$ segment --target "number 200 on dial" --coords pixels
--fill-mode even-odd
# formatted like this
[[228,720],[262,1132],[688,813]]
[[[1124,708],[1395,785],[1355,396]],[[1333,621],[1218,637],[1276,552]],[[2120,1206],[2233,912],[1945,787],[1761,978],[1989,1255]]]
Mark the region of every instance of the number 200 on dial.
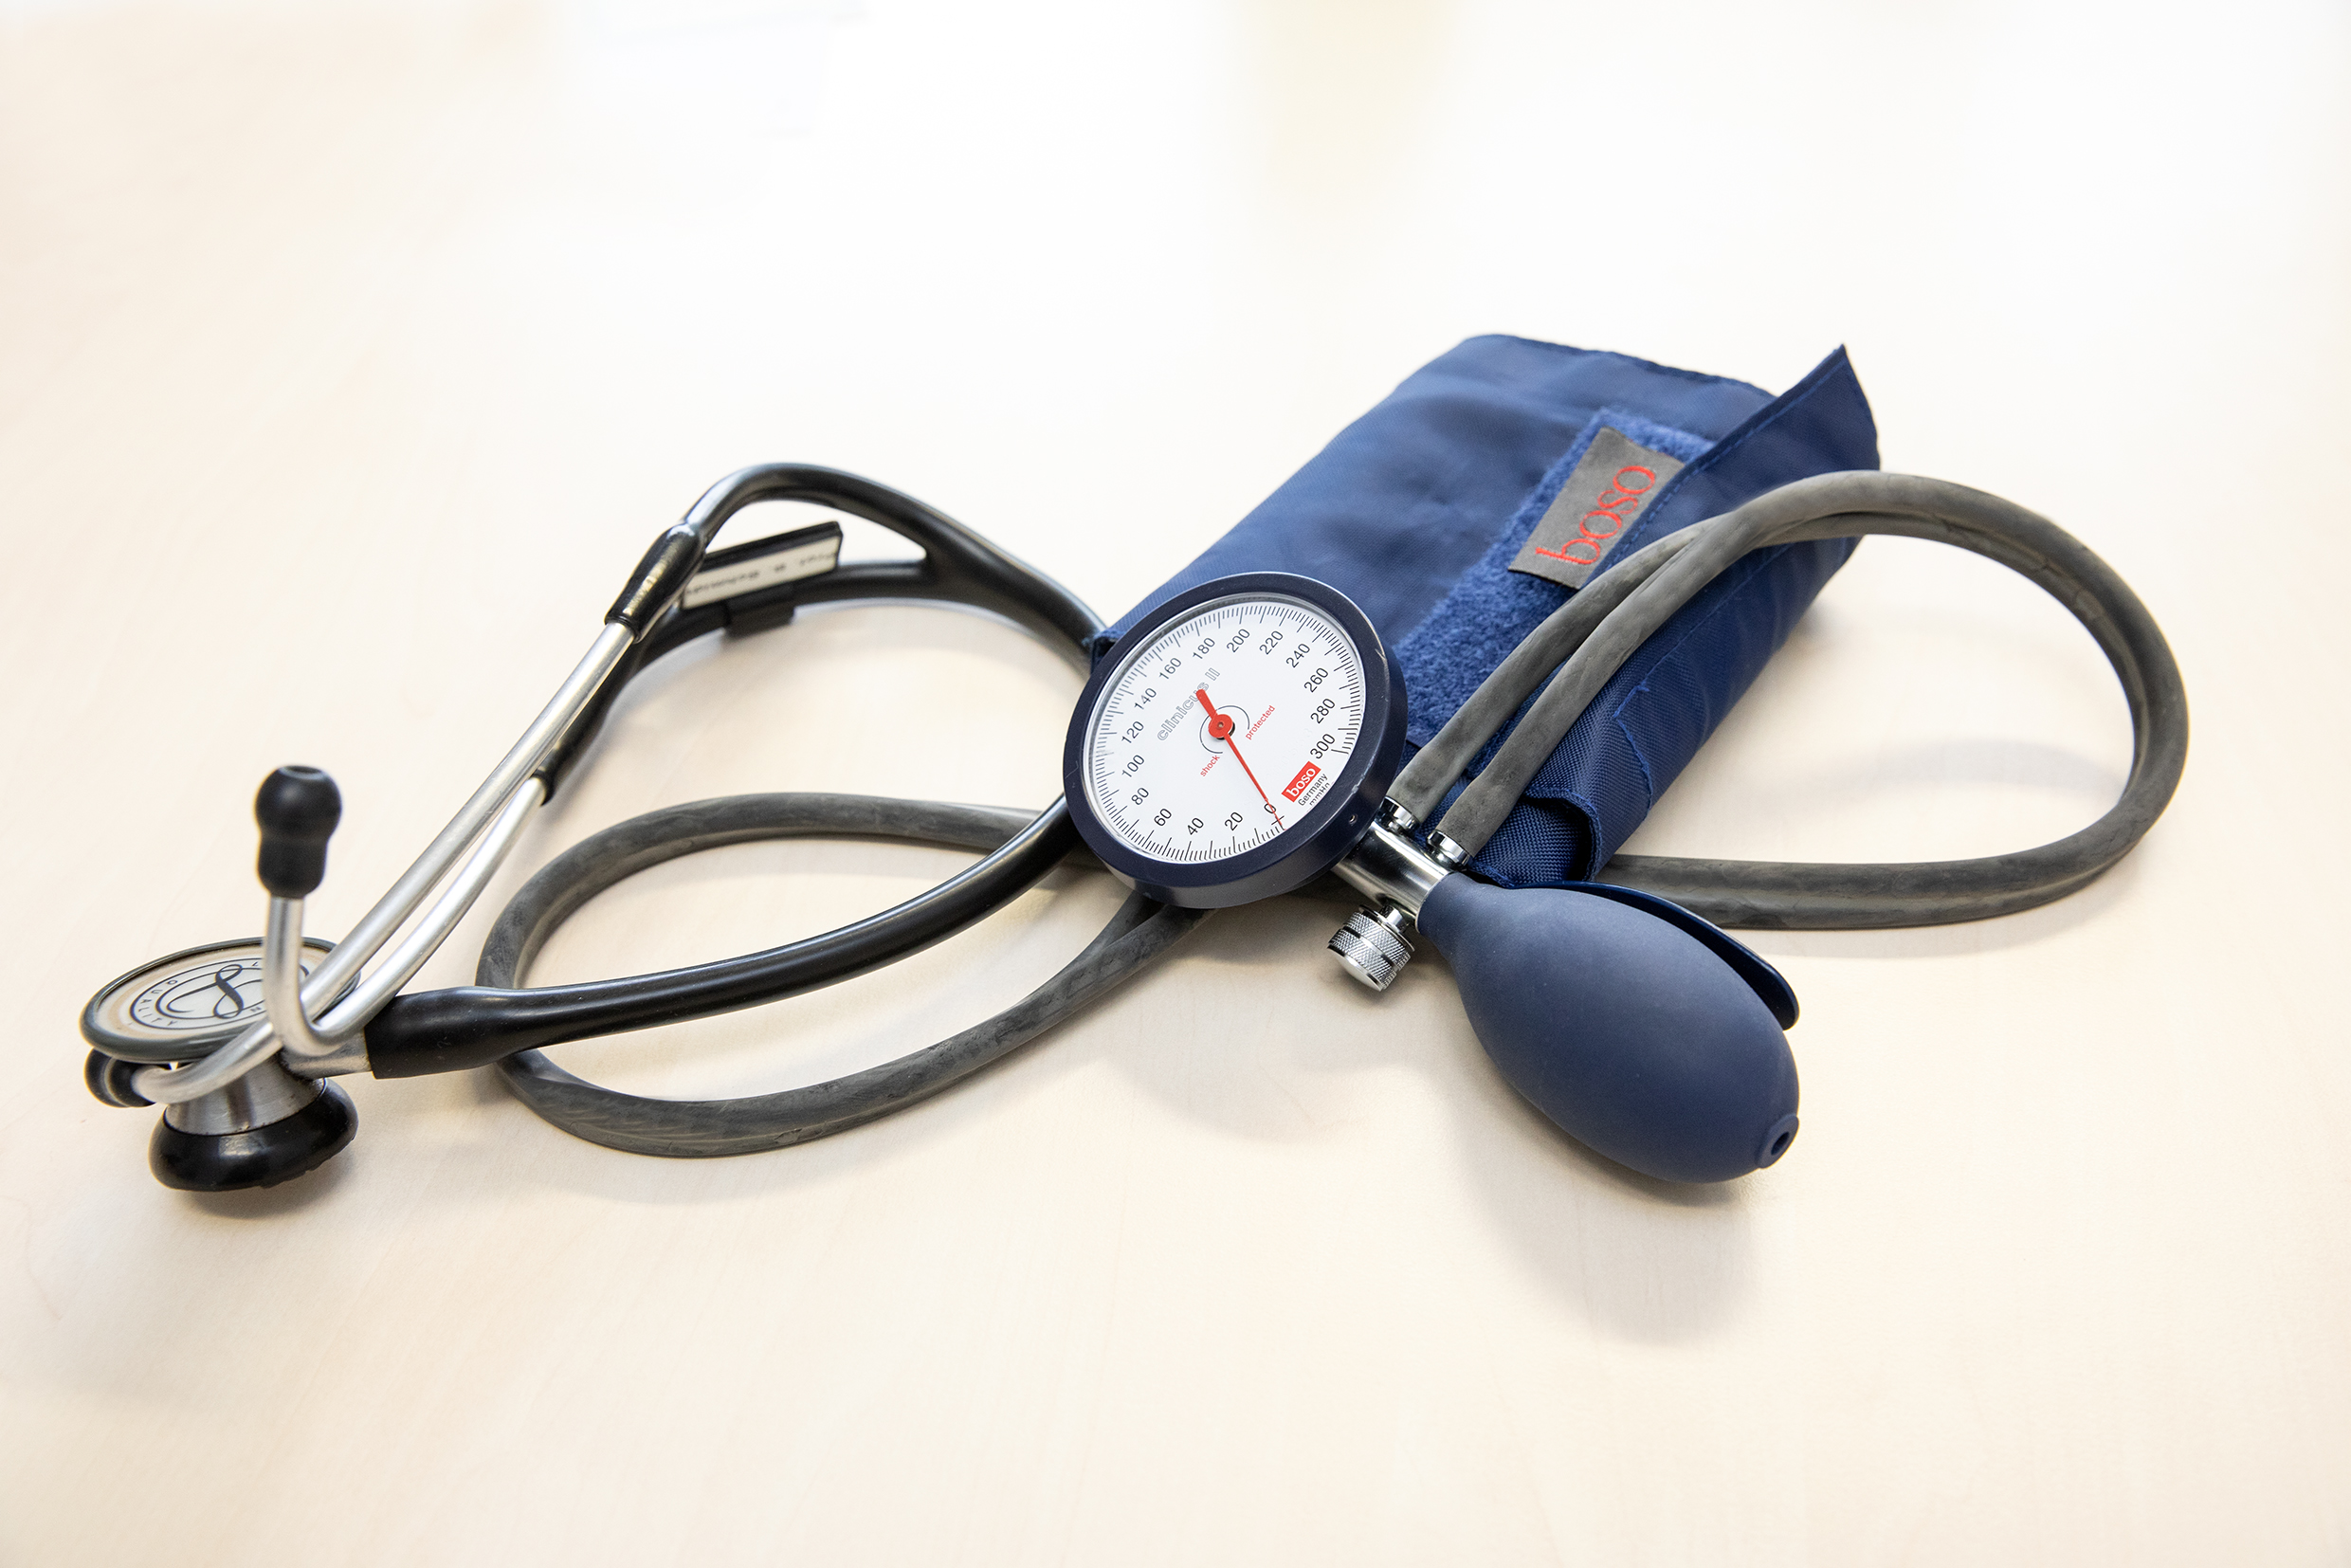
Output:
[[[1400,741],[1403,704],[1394,667],[1360,611],[1334,590],[1306,579],[1257,574],[1205,587],[1212,595],[1161,616],[1147,616],[1106,662],[1075,718],[1066,769],[1081,832],[1114,870],[1147,893],[1199,907],[1280,892],[1261,873],[1340,827],[1346,838],[1321,864],[1272,876],[1293,887],[1328,867],[1368,820],[1389,777],[1377,778],[1368,803],[1358,800],[1366,769],[1357,764],[1368,739],[1392,775]],[[1241,589],[1267,579],[1301,587],[1300,593]]]

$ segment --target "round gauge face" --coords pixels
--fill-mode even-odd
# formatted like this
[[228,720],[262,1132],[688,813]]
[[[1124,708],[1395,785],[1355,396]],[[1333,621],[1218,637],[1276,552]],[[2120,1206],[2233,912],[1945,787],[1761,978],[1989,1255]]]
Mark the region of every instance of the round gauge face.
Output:
[[[1360,611],[1327,585],[1285,574],[1253,574],[1203,585],[1147,613],[1100,665],[1074,719],[1065,773],[1074,813],[1088,843],[1115,871],[1152,896],[1199,908],[1244,902],[1300,884],[1333,864],[1376,810],[1400,752],[1404,703],[1394,665]],[[1287,864],[1331,836],[1335,826],[1346,838],[1319,864]]]
[[[82,1018],[82,1034],[93,1046],[123,1059],[149,1062],[189,1061],[201,1057],[262,1017],[265,1011],[262,993],[263,943],[255,938],[215,943],[170,955],[118,978],[90,1000]],[[301,973],[307,976],[333,946],[321,939],[305,939]]]

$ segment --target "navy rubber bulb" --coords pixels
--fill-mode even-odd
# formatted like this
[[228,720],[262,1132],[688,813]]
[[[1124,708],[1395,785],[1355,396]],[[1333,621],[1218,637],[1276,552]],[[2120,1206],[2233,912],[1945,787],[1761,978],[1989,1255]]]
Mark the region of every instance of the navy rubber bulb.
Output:
[[1612,1159],[1660,1179],[1692,1183],[1729,1180],[1777,1160],[1796,1134],[1798,1083],[1784,1028],[1795,1021],[1795,997],[1769,964],[1701,918],[1650,895],[1597,884],[1544,889],[1502,890],[1457,872],[1439,883],[1419,913],[1418,925],[1453,969],[1467,1012],[1483,1046],[1514,1087],[1564,1131]]

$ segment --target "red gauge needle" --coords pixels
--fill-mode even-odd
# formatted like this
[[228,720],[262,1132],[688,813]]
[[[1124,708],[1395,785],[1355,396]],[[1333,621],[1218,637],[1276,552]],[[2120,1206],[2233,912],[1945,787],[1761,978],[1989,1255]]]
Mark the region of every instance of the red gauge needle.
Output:
[[1273,816],[1278,828],[1284,826],[1279,814],[1232,738],[1236,723],[1231,718],[1217,711],[1203,686],[1194,690],[1201,706],[1210,714],[1209,732],[1212,738],[1224,742],[1243,767],[1250,781]]

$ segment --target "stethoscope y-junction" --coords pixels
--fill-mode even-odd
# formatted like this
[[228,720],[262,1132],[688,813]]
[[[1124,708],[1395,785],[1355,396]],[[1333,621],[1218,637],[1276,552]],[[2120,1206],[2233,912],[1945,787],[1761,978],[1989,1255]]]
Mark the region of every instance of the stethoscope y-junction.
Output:
[[[339,1074],[397,1078],[492,1065],[535,1111],[583,1139],[644,1154],[702,1157],[774,1148],[843,1130],[920,1101],[1021,1047],[1165,952],[1208,912],[1339,878],[1366,901],[1329,944],[1351,975],[1384,991],[1424,938],[1447,957],[1478,1036],[1514,1085],[1562,1128],[1606,1155],[1666,1180],[1721,1181],[1778,1159],[1797,1129],[1794,994],[1775,969],[1714,924],[1825,928],[1921,924],[2006,914],[2062,897],[2096,877],[2136,845],[2173,793],[2187,749],[2185,691],[2160,629],[2127,585],[2080,542],[2023,507],[1943,482],[1856,469],[1799,479],[1613,560],[1523,638],[1408,762],[1403,670],[1373,621],[1342,592],[1295,572],[1230,574],[1154,603],[1092,664],[1065,741],[1065,797],[1040,811],[831,794],[742,795],[667,808],[604,830],[559,855],[528,882],[494,924],[471,987],[403,991],[483,890],[637,671],[694,638],[776,627],[811,603],[900,598],[955,601],[999,613],[1085,663],[1102,623],[1067,591],[941,514],[886,486],[823,467],[772,464],[718,483],[645,555],[570,677],[439,835],[352,930],[332,946],[303,934],[303,901],[321,881],[340,800],[325,774],[284,767],[264,781],[256,804],[266,909],[263,939],[180,952],[116,980],[83,1012],[90,1088],[108,1104],[161,1104],[150,1162],[165,1184],[200,1191],[272,1185],[318,1166],[349,1142],[356,1123]],[[1615,857],[1600,880],[1504,888],[1467,869],[1597,691],[1668,619],[1742,557],[1777,544],[1870,534],[1931,538],[1989,556],[2038,582],[2082,621],[2113,664],[2135,724],[2131,768],[2120,799],[2099,821],[2051,845],[1982,859],[1902,865],[1815,865]],[[555,1066],[545,1047],[725,1012],[805,992],[893,961],[983,918],[1083,849],[1135,890],[1108,926],[1059,973],[994,1018],[883,1066],[820,1085],[727,1101],[658,1101],[596,1086]],[[984,851],[964,872],[893,908],[824,935],[719,962],[583,984],[528,987],[531,960],[556,926],[598,892],[653,864],[717,846],[796,834],[904,839]],[[830,523],[715,551],[719,529],[747,505],[804,501],[882,524],[921,547],[920,561],[843,565]]]

